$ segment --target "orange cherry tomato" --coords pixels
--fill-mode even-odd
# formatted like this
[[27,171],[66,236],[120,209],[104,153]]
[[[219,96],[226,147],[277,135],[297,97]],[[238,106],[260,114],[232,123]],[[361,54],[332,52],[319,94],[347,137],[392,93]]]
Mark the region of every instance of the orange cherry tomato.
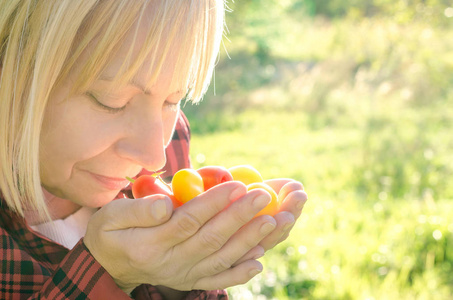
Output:
[[279,208],[278,201],[278,197],[275,191],[267,184],[263,182],[257,182],[247,185],[247,189],[248,191],[259,188],[263,189],[268,192],[271,196],[271,201],[268,205],[255,215],[255,217],[263,215],[269,215],[273,216],[277,213]]
[[225,167],[219,166],[206,166],[201,168],[197,169],[197,171],[201,176],[203,180],[204,190],[206,191],[215,186],[221,183],[222,183],[234,180],[230,172]]
[[196,170],[192,169],[182,169],[174,174],[172,181],[172,185],[173,193],[176,199],[183,204],[191,200],[195,197],[204,192],[203,180],[201,176]]
[[228,169],[230,172],[233,178],[233,180],[242,182],[246,185],[253,183],[259,182],[263,182],[263,179],[261,175],[253,166],[247,165],[237,165],[239,166],[235,166]]

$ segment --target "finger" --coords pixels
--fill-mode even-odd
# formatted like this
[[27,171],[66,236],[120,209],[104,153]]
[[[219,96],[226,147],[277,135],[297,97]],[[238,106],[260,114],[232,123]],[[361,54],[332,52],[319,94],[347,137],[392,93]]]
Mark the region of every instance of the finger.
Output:
[[243,256],[237,260],[237,261],[232,264],[233,267],[238,265],[243,262],[249,260],[256,260],[264,256],[265,252],[265,250],[262,246],[258,245],[254,247],[248,252]]
[[236,181],[231,181],[216,186],[206,192],[201,194],[177,209],[173,212],[173,216],[169,222],[166,230],[161,232],[160,238],[164,241],[166,241],[172,245],[175,245],[184,241],[198,232],[203,225],[236,200],[247,193],[245,185]]
[[288,194],[294,191],[300,190],[303,191],[303,186],[300,182],[294,181],[290,182],[289,182],[283,185],[278,194],[279,199],[283,200],[283,199],[287,197]]
[[258,274],[262,272],[263,268],[262,264],[258,261],[254,260],[248,260],[232,268],[226,270],[218,274],[211,276],[205,277],[201,279],[196,282],[193,288],[195,289],[208,290],[225,289],[233,286],[246,283]]
[[265,180],[265,183],[272,187],[277,194],[280,192],[283,187],[284,186],[289,183],[293,183],[294,182],[299,184],[301,188],[302,189],[303,189],[303,185],[299,182],[293,179],[287,178],[279,178],[275,179],[271,179]]
[[265,251],[266,251],[274,247],[282,241],[283,237],[287,236],[287,235],[295,224],[295,220],[294,215],[288,212],[284,211],[279,213],[274,216],[277,223],[276,228],[268,235],[262,239],[259,245],[263,247]]
[[[293,214],[296,219],[299,217],[306,202],[308,198],[308,197],[305,191],[301,190],[296,190],[292,191],[287,194],[282,190],[281,194],[285,195],[285,196],[282,200],[280,206],[279,211],[287,211]],[[280,193],[279,196],[280,198]]]
[[222,248],[205,259],[202,260],[196,268],[201,276],[205,276],[217,274],[233,266],[236,262],[253,248],[257,246],[262,239],[275,229],[276,225],[276,220],[268,215],[263,215],[255,219],[235,233]]
[[[280,206],[280,212],[273,217],[277,220],[277,228],[268,236],[263,239],[260,243],[266,251],[272,248],[279,243],[283,241],[288,237],[291,230],[294,225],[296,220],[298,219],[307,200],[307,195],[304,190],[297,189],[297,186],[292,183],[289,183],[283,187],[279,194],[279,197],[284,195],[284,199]],[[291,191],[294,187],[296,190]]]
[[[249,192],[240,199],[231,204],[228,208],[224,210],[211,220],[190,239],[181,244],[180,247],[187,249],[194,253],[193,259],[202,259],[211,254],[219,250],[230,238],[234,234],[243,226],[251,220],[262,209],[271,201],[270,194],[263,190],[256,189]],[[230,265],[248,251],[259,242],[259,240],[229,263]],[[256,225],[256,231],[260,227]],[[253,243],[253,239],[248,240]],[[275,222],[270,216],[271,221]],[[263,219],[259,219],[256,223]]]
[[122,198],[111,202],[100,209],[93,217],[93,221],[98,223],[101,227],[103,231],[112,231],[140,227],[153,227],[164,223],[169,220],[172,214],[173,205],[169,197],[162,195],[153,195],[144,198],[134,199]]

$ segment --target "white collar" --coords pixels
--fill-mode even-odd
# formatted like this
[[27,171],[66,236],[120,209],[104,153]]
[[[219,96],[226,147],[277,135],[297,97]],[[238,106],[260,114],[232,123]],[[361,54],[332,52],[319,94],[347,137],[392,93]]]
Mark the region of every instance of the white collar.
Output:
[[97,210],[97,208],[82,207],[73,214],[69,216],[64,219],[58,219],[53,221],[31,226],[30,227],[34,230],[38,232],[52,240],[68,248],[68,249],[72,249],[83,236],[85,235],[88,223],[91,217]]

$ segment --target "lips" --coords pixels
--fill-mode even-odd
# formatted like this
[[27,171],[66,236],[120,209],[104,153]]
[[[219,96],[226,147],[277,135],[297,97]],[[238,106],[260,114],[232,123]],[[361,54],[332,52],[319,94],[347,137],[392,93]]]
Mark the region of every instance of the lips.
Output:
[[120,190],[126,187],[130,182],[125,178],[110,177],[97,174],[89,172],[89,173],[96,181],[98,183],[104,188],[110,190]]

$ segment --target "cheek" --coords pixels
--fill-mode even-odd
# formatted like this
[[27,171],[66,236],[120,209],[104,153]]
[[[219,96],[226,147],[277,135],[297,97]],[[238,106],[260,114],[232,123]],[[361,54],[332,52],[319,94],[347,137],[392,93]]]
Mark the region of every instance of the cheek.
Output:
[[78,162],[86,160],[104,151],[108,146],[113,130],[106,130],[107,126],[97,117],[96,117],[82,106],[78,105],[71,105],[71,102],[50,106],[45,115],[41,136],[40,155],[40,163],[43,181],[59,181],[70,178],[73,166]]
[[180,110],[179,112],[179,108],[178,111],[170,111],[166,116],[164,119],[164,133],[165,145],[167,146],[170,142],[173,135],[176,124],[176,122],[179,116]]

